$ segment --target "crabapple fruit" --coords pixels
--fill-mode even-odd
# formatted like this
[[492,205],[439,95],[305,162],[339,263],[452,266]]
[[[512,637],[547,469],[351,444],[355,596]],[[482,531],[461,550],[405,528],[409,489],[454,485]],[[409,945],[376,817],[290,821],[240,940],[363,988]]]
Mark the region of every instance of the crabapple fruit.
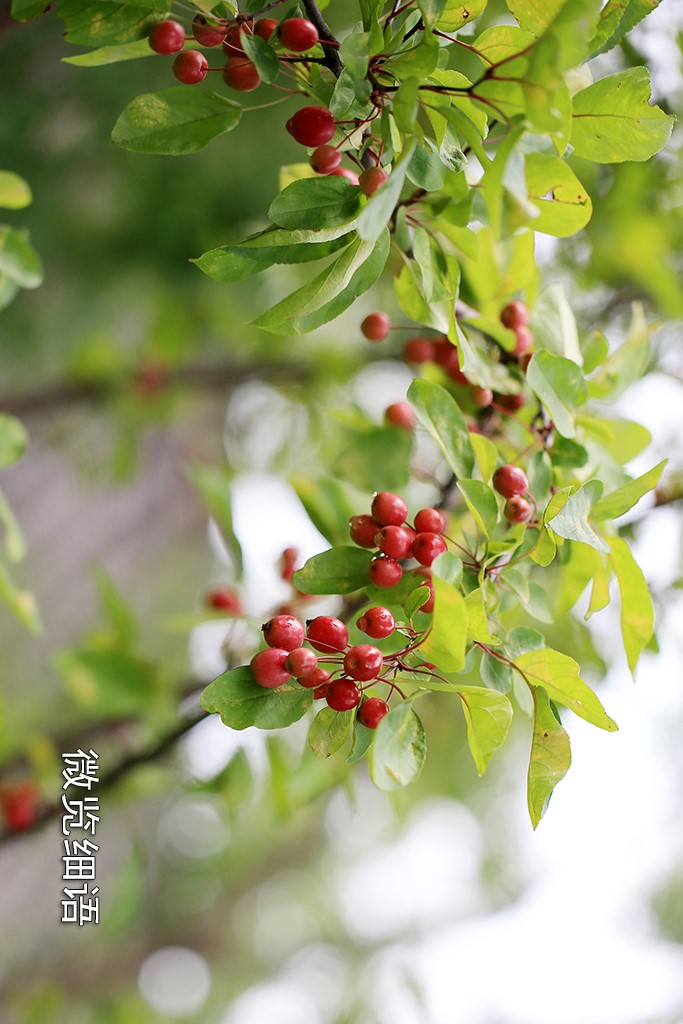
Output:
[[418,533],[427,532],[439,534],[443,533],[446,527],[446,521],[442,512],[435,508],[426,508],[420,510],[415,517],[414,522],[415,529]]
[[359,708],[357,716],[359,723],[367,728],[373,729],[377,728],[378,724],[389,712],[389,708],[386,702],[376,697],[370,697],[363,701]]
[[376,342],[384,340],[388,337],[391,329],[391,322],[389,316],[383,312],[374,312],[367,315],[361,323],[361,332],[367,340]]
[[344,651],[348,644],[348,630],[345,624],[339,619],[328,616],[319,616],[307,622],[307,639],[316,650],[325,653]]
[[279,26],[279,39],[284,48],[293,52],[303,52],[311,48],[318,42],[319,36],[318,31],[314,24],[307,19],[294,17],[284,20]]
[[300,648],[303,642],[305,633],[302,623],[292,615],[277,615],[269,620],[261,627],[267,644],[272,648],[278,648],[290,651]]
[[383,588],[390,588],[396,584],[401,580],[403,573],[403,568],[397,560],[380,555],[372,559],[369,566],[369,577],[372,583],[378,587]]
[[336,123],[334,117],[330,111],[323,107],[310,105],[299,109],[287,123],[287,129],[294,139],[301,144],[308,147],[318,147],[328,142],[334,135],[336,128]]
[[199,51],[193,50],[187,50],[178,54],[173,63],[172,70],[175,77],[184,84],[196,84],[204,79],[208,70],[208,62],[204,54]]
[[531,512],[531,506],[523,497],[516,495],[507,500],[504,507],[504,514],[506,519],[513,524],[522,523],[529,519]]
[[378,492],[374,495],[371,507],[372,517],[382,526],[394,525],[399,526],[406,521],[408,514],[408,508],[405,502],[400,496],[390,492]]
[[158,22],[152,26],[149,36],[149,44],[152,50],[159,54],[167,55],[177,53],[182,50],[185,43],[185,28],[179,23],[171,19]]
[[492,484],[495,490],[503,497],[507,499],[524,494],[528,491],[529,486],[527,477],[524,471],[518,466],[511,464],[506,464],[497,468],[492,477]]
[[412,433],[414,431],[416,423],[416,416],[410,404],[405,401],[398,401],[389,405],[385,410],[384,415],[384,420],[387,425],[398,427]]
[[422,532],[417,534],[412,545],[412,553],[415,559],[421,564],[425,566],[430,566],[437,556],[447,550],[447,546],[446,542],[440,534],[429,532]]
[[381,606],[375,606],[366,610],[358,619],[356,625],[358,629],[374,639],[385,639],[394,632],[396,623],[393,615],[390,610]]
[[341,712],[351,710],[357,706],[360,702],[361,696],[361,692],[353,679],[341,678],[328,683],[325,698],[329,707],[336,711]]
[[255,682],[265,688],[276,688],[283,685],[289,680],[290,674],[284,666],[289,652],[284,649],[270,647],[265,650],[259,652],[252,658],[250,663]]

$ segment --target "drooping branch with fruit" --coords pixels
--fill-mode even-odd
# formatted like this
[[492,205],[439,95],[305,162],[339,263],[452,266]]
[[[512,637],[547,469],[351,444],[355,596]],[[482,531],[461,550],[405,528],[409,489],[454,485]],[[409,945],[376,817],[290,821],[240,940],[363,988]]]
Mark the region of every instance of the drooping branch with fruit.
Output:
[[[457,695],[464,711],[472,756],[481,774],[506,738],[515,708],[533,717],[527,800],[534,827],[571,763],[558,705],[609,732],[617,728],[573,659],[528,624],[566,615],[590,584],[589,616],[610,603],[610,580],[618,581],[624,646],[631,671],[652,637],[653,613],[647,585],[615,521],[658,484],[664,462],[634,480],[623,467],[648,444],[647,432],[612,414],[608,404],[637,379],[649,356],[649,329],[637,306],[625,341],[612,347],[598,330],[580,331],[561,286],[545,284],[535,254],[535,233],[564,238],[584,228],[593,207],[571,158],[602,164],[652,158],[668,141],[673,119],[651,103],[648,73],[633,67],[590,83],[584,71],[592,58],[617,46],[635,21],[616,0],[556,0],[551,4],[507,0],[511,25],[482,0],[466,5],[448,0],[410,0],[406,4],[359,1],[357,11],[332,2],[324,18],[312,0],[279,15],[284,5],[247,3],[241,9],[188,3],[169,15],[152,0],[110,4],[110,18],[98,17],[101,3],[61,0],[67,41],[94,48],[70,62],[93,65],[155,54],[174,56],[171,71],[180,84],[132,99],[111,135],[117,145],[142,154],[177,155],[196,152],[269,104],[288,104],[282,128],[307,151],[307,162],[286,169],[286,184],[270,203],[268,227],[242,240],[227,242],[193,261],[208,277],[227,285],[279,266],[298,285],[256,318],[255,325],[276,335],[294,336],[317,330],[340,316],[387,274],[405,322],[379,310],[363,317],[359,330],[368,342],[390,348],[399,330],[412,333],[394,352],[415,374],[406,399],[388,406],[382,428],[365,421],[323,480],[308,481],[301,502],[331,547],[294,572],[294,555],[282,570],[293,585],[292,607],[273,614],[263,626],[265,646],[207,686],[201,704],[231,727],[283,728],[303,718],[316,700],[325,702],[310,723],[309,743],[316,754],[368,760],[372,779],[381,789],[394,790],[415,779],[425,759],[426,739],[416,707],[433,690]],[[338,595],[339,613],[304,620],[302,595]],[[213,595],[211,606],[239,616],[234,594]],[[376,493],[364,511],[356,503],[372,468]],[[265,101],[244,107],[229,95],[261,89]],[[413,500],[414,483],[428,481],[432,493],[428,503]],[[15,1],[15,17],[39,13],[25,0]],[[230,92],[209,87],[216,76]]]

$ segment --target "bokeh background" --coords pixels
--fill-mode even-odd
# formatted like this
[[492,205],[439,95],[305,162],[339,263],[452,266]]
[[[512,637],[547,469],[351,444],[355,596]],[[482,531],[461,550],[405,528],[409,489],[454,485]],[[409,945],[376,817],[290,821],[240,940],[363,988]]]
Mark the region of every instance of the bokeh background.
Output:
[[[529,726],[520,714],[509,749],[480,781],[468,756],[462,720],[438,694],[425,714],[431,754],[420,782],[392,799],[371,789],[365,774],[303,756],[304,730],[268,735],[230,732],[211,719],[103,793],[98,862],[102,923],[82,928],[60,924],[62,838],[58,824],[0,845],[0,1021],[4,1024],[154,1024],[177,1020],[195,1024],[669,1024],[683,1020],[683,704],[680,516],[675,503],[652,509],[645,500],[632,514],[632,539],[656,594],[660,651],[646,652],[635,687],[614,641],[617,611],[606,610],[586,628],[579,610],[562,624],[565,645],[582,661],[621,732],[607,737],[576,719],[570,722],[574,764],[535,835],[527,822],[524,791]],[[62,63],[71,52],[53,14],[23,27],[12,23],[3,0],[0,19],[0,164],[30,181],[35,202],[4,219],[27,229],[46,266],[45,283],[0,313],[0,408],[19,414],[30,432],[30,450],[0,481],[26,533],[30,550],[17,575],[36,594],[45,630],[32,638],[6,613],[0,614],[2,661],[1,777],[37,776],[48,798],[60,791],[60,750],[83,743],[111,759],[154,744],[184,698],[222,668],[226,632],[232,652],[248,649],[258,625],[288,593],[276,570],[286,544],[307,556],[326,546],[303,513],[289,481],[326,465],[338,450],[339,413],[350,401],[379,422],[385,404],[403,396],[410,377],[396,340],[369,353],[356,325],[370,308],[393,307],[389,282],[314,338],[273,338],[247,326],[250,319],[285,290],[279,271],[227,289],[209,282],[187,260],[261,226],[282,165],[302,156],[284,129],[290,103],[247,114],[239,130],[192,157],[168,159],[125,153],[109,144],[111,126],[130,97],[170,84],[170,59],[155,58],[91,70]],[[660,320],[649,374],[621,400],[622,412],[650,428],[654,445],[632,468],[641,471],[668,455],[672,482],[681,474],[683,267],[681,140],[678,130],[668,150],[649,164],[576,169],[596,201],[592,223],[578,239],[540,242],[546,280],[564,283],[583,329],[601,326],[616,345],[635,299],[644,303],[649,321]],[[620,50],[601,59],[600,73],[633,63],[650,64],[656,102],[674,113],[681,108],[681,5],[667,0]],[[195,465],[210,464],[232,484],[234,524],[246,558],[242,580],[192,480]],[[238,586],[249,619],[237,624],[201,611],[206,592],[215,583]],[[117,650],[131,674],[100,686],[82,678],[82,653]],[[351,3],[334,0],[327,13],[337,28],[350,23]]]

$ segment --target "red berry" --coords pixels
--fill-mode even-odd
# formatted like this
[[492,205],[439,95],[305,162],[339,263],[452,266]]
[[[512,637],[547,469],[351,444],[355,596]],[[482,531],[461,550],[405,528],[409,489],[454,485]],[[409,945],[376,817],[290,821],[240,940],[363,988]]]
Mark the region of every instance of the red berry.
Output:
[[394,559],[379,555],[371,560],[369,568],[369,577],[372,583],[378,587],[383,588],[388,588],[393,586],[399,582],[403,574],[403,569],[400,563]]
[[285,662],[285,667],[291,675],[298,679],[309,674],[316,670],[317,666],[317,657],[315,653],[308,648],[298,647],[291,651]]
[[504,514],[506,519],[512,523],[519,523],[524,522],[530,517],[531,511],[531,506],[523,497],[516,495],[507,500],[504,507]]
[[252,658],[250,663],[255,682],[265,688],[275,688],[281,686],[289,680],[290,674],[285,667],[285,662],[289,652],[279,648],[269,648],[259,652]]
[[364,726],[374,730],[389,711],[388,705],[382,699],[375,697],[370,697],[363,701],[359,708],[357,717],[359,722]]
[[309,160],[311,167],[318,173],[326,175],[331,173],[341,166],[342,156],[340,151],[333,146],[323,145],[315,149]]
[[319,616],[307,622],[307,638],[315,649],[324,653],[339,652],[344,651],[348,644],[348,630],[344,623],[337,618],[326,616]]
[[327,690],[325,696],[327,703],[333,710],[341,712],[351,710],[359,704],[361,697],[361,693],[355,682],[350,679],[342,678],[334,680],[328,684]]
[[272,618],[261,627],[264,634],[265,640],[269,647],[283,649],[287,651],[292,651],[302,646],[304,638],[304,627],[293,615],[279,615]]
[[470,389],[470,397],[474,405],[480,408],[487,408],[493,403],[493,393],[491,389],[478,386],[472,386]]
[[400,559],[408,557],[413,543],[414,535],[410,529],[399,526],[389,525],[379,530],[375,538],[375,542],[381,553],[393,559]]
[[225,38],[226,33],[226,29],[225,25],[215,24],[211,23],[202,15],[198,13],[193,20],[193,34],[195,39],[202,45],[206,47],[214,47],[220,45]]
[[278,22],[276,19],[268,18],[262,18],[256,22],[254,29],[254,33],[266,41],[269,41],[271,37],[278,27]]
[[10,832],[18,832],[30,830],[37,820],[40,803],[40,791],[34,782],[27,780],[5,783],[0,789],[0,806],[5,827]]
[[446,527],[446,521],[442,512],[435,508],[426,508],[419,511],[415,517],[414,522],[415,529],[418,533],[425,532],[437,533],[438,534],[443,533]]
[[334,135],[336,128],[336,123],[334,117],[328,109],[318,106],[306,106],[297,111],[287,123],[287,129],[296,141],[307,147],[318,147],[328,142]]
[[495,490],[505,498],[510,498],[519,495],[525,494],[528,490],[528,480],[526,475],[520,467],[512,464],[506,464],[497,468],[492,477],[492,484]]
[[533,355],[530,351],[522,355],[519,359],[519,366],[522,372],[526,374],[527,369]]
[[501,322],[507,327],[514,330],[521,326],[525,326],[528,322],[528,310],[524,302],[520,300],[514,300],[505,306],[500,315]]
[[515,328],[516,344],[512,354],[518,357],[525,354],[533,348],[533,337],[528,327],[522,325]]
[[244,55],[242,36],[244,33],[253,34],[253,23],[248,20],[240,24],[234,23],[227,28],[223,45],[224,51],[228,57],[239,55]]
[[325,682],[314,689],[313,695],[313,699],[317,700],[325,698],[329,687],[329,682]]
[[157,53],[166,55],[176,53],[182,50],[185,43],[185,28],[179,23],[170,19],[156,23],[152,28],[149,37],[149,46]]
[[431,532],[422,532],[417,534],[412,546],[412,553],[416,560],[425,566],[430,566],[437,556],[447,550],[447,544],[441,535]]
[[431,340],[419,337],[415,337],[408,340],[404,348],[403,357],[405,361],[416,365],[420,365],[428,362],[435,361],[436,355],[436,346]]
[[239,596],[234,590],[227,588],[218,588],[211,591],[207,596],[207,604],[212,608],[216,610],[224,611],[230,614],[238,615],[242,613],[242,609]]
[[525,406],[525,398],[522,392],[515,394],[500,394],[495,396],[495,400],[497,405],[510,412],[514,412]]
[[424,584],[421,584],[429,587],[430,595],[423,605],[420,606],[419,610],[425,613],[432,613],[434,609],[435,599],[435,594],[433,585],[431,580],[426,580]]
[[349,648],[344,657],[344,669],[347,674],[358,681],[367,681],[376,677],[383,667],[383,657],[378,648],[368,644],[362,644]]
[[291,581],[299,557],[297,548],[291,547],[286,547],[283,552],[280,561],[280,575],[283,580],[287,581]]
[[313,23],[304,18],[288,18],[280,24],[279,37],[283,47],[292,52],[303,52],[311,48],[318,42],[319,36],[318,31]]
[[306,688],[316,689],[325,687],[329,681],[331,673],[320,667],[316,668],[297,677],[300,685]]
[[339,166],[330,172],[330,176],[337,176],[342,177],[350,181],[354,185],[358,186],[359,182],[358,175],[353,171],[347,168]]
[[416,424],[416,416],[410,404],[404,400],[390,404],[384,412],[384,419],[386,424],[398,427],[412,433]]
[[462,384],[469,384],[466,377],[460,370],[459,358],[457,349],[445,336],[435,343],[434,361],[457,383]]
[[374,495],[371,507],[372,516],[381,526],[394,525],[400,526],[406,521],[408,514],[408,508],[404,500],[399,496],[391,492],[379,492]]
[[381,528],[381,525],[369,515],[359,515],[351,517],[349,521],[349,526],[351,539],[358,545],[365,548],[373,549],[376,547],[375,536]]
[[196,84],[204,79],[208,70],[208,62],[204,54],[199,51],[193,50],[187,50],[178,54],[173,63],[172,67],[173,73],[178,80],[184,84]]
[[362,193],[370,198],[376,191],[384,185],[388,178],[388,173],[378,166],[365,169],[359,176],[359,183]]
[[363,615],[359,617],[356,623],[358,629],[375,639],[383,639],[391,635],[395,628],[395,620],[393,614],[388,609],[381,606],[375,606],[368,609]]
[[254,91],[262,83],[255,65],[245,56],[235,56],[230,58],[224,69],[223,76],[224,82],[231,88],[237,91],[244,92]]
[[391,328],[391,321],[387,314],[383,312],[373,312],[364,318],[360,326],[361,332],[366,339],[370,341],[381,341],[386,339],[390,332]]

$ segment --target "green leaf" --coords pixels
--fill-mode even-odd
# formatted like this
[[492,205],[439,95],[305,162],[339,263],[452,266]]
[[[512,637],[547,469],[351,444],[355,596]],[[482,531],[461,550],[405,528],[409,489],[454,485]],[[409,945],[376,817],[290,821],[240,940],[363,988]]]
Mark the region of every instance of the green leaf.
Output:
[[495,444],[488,438],[481,434],[471,432],[469,440],[474,453],[477,465],[484,481],[489,481],[496,468],[498,459],[498,450]]
[[364,587],[369,581],[368,574],[369,564],[373,553],[368,550],[349,546],[333,547],[308,559],[304,566],[293,574],[293,585],[304,594],[340,594],[351,593]]
[[568,0],[506,0],[508,8],[519,24],[521,28],[529,31],[538,36],[542,34],[554,20],[559,12]]
[[376,282],[383,270],[389,254],[390,233],[386,231],[377,243],[363,242],[359,239],[352,242],[330,266],[311,282],[278,303],[255,320],[254,325],[264,328],[275,334],[301,334],[312,330],[337,317]]
[[354,511],[344,488],[338,481],[327,478],[315,478],[297,474],[292,480],[292,484],[313,525],[331,545],[343,545],[349,535],[349,518],[353,515]]
[[42,631],[42,626],[34,595],[29,591],[21,588],[17,585],[4,564],[0,560],[0,600],[4,601],[23,627],[36,636],[40,635]]
[[62,62],[76,66],[85,67],[98,67],[131,60],[155,56],[155,52],[151,49],[147,36],[143,38],[118,45],[106,46],[77,55],[62,58]]
[[422,644],[420,649],[424,659],[436,665],[437,670],[448,673],[460,671],[464,667],[468,622],[467,607],[460,591],[453,585],[435,575],[433,579],[435,602],[431,629]]
[[[343,233],[330,228],[330,232],[339,236],[328,240],[301,241],[297,239],[315,232],[285,231],[281,229],[272,228],[239,242],[216,248],[191,261],[210,278],[221,283],[231,283],[246,279],[267,269],[274,264],[296,264],[314,261],[333,254],[348,244],[348,240],[345,236],[352,228],[348,225]],[[261,244],[269,239],[272,244]]]
[[580,368],[571,360],[542,350],[535,353],[530,362],[527,371],[527,382],[546,407],[558,431],[565,437],[573,438],[576,432],[574,415],[577,408],[585,402],[588,396],[585,382]]
[[148,707],[157,690],[157,681],[153,667],[133,654],[118,650],[97,650],[84,649],[62,651],[55,657],[55,664],[73,700],[80,706],[100,715],[130,715]]
[[418,187],[430,192],[438,191],[443,185],[445,179],[446,169],[433,142],[428,138],[423,141],[419,141],[416,146],[406,173],[410,181]]
[[13,19],[20,22],[24,22],[39,17],[48,10],[51,4],[45,0],[12,0],[11,9],[11,15]]
[[597,30],[590,43],[590,59],[613,48],[642,20],[658,6],[661,0],[607,0],[601,12]]
[[609,551],[609,547],[605,540],[596,533],[588,522],[588,518],[594,505],[602,493],[602,482],[593,480],[586,483],[574,493],[570,495],[560,511],[552,519],[548,520],[546,525],[556,534],[566,539],[586,544],[599,551]]
[[213,92],[191,89],[184,85],[150,93],[142,94],[131,101],[119,117],[112,132],[112,142],[127,150],[148,154],[169,155],[181,155],[197,152],[215,138],[235,128],[240,121],[242,107],[230,100]]
[[326,706],[318,712],[311,724],[308,737],[308,744],[317,757],[327,758],[338,751],[348,739],[352,732],[355,716],[355,711],[337,712]]
[[483,687],[467,686],[458,686],[457,691],[461,701],[467,725],[468,742],[479,776],[483,775],[493,754],[505,742],[513,714],[512,706],[506,696],[497,690]]
[[480,481],[471,479],[460,479],[457,484],[467,506],[479,528],[487,539],[491,537],[497,524],[498,516],[498,507],[494,492],[488,485]]
[[371,44],[371,34],[367,32],[356,32],[351,33],[344,39],[339,48],[339,52],[342,62],[349,73],[354,79],[364,79],[367,73]]
[[442,14],[446,5],[446,0],[417,0],[417,4],[421,14],[423,22],[426,28],[433,28],[436,23]]
[[22,178],[13,172],[0,170],[0,207],[16,210],[24,208],[32,202],[32,194],[29,184]]
[[233,729],[240,730],[253,726],[264,729],[277,729],[286,727],[301,719],[312,703],[312,692],[293,681],[277,688],[268,689],[258,685],[254,680],[249,666],[244,666],[227,672],[218,677],[203,690],[200,699],[200,706],[208,712],[220,714],[223,723]]
[[582,229],[589,222],[592,212],[592,205],[590,197],[570,167],[557,157],[547,153],[534,152],[526,155],[526,182],[529,198],[539,214],[531,223],[532,230],[559,237],[568,237]]
[[39,256],[28,240],[26,232],[16,230],[6,225],[0,225],[0,275],[5,275],[12,282],[22,288],[33,289],[39,286],[43,279],[43,270],[41,261]]
[[651,88],[649,73],[644,67],[636,67],[606,77],[578,93],[573,97],[573,126],[571,140],[575,155],[600,163],[647,160],[664,147],[669,139],[675,119],[649,103]]
[[160,15],[168,9],[164,0],[153,0],[137,3],[122,2],[118,3],[111,0],[59,0],[59,17],[63,19],[66,27],[65,38],[70,43],[97,47],[122,44],[148,36],[152,25],[160,20]]
[[534,687],[542,686],[551,699],[571,709],[580,717],[599,728],[612,732],[617,730],[617,725],[606,713],[597,695],[579,676],[579,665],[570,657],[554,650],[548,648],[540,650],[533,650],[516,658],[514,663],[529,684]]
[[408,483],[413,442],[413,436],[408,431],[399,431],[391,427],[379,427],[371,430],[360,432],[335,460],[331,468],[336,475],[346,480],[362,491],[386,490],[393,491],[400,489]]
[[328,175],[300,179],[287,186],[273,201],[268,212],[271,220],[281,227],[289,229],[317,229],[343,226],[355,218],[358,213],[360,205],[360,190],[342,178]]
[[411,592],[408,599],[405,604],[404,611],[406,619],[411,622],[413,617],[428,600],[430,596],[430,591],[429,587],[425,585],[421,585]]
[[261,80],[268,85],[274,83],[280,74],[280,63],[274,49],[264,40],[254,33],[252,34],[246,32],[239,35],[245,53],[255,66]]
[[654,625],[654,615],[651,596],[644,575],[635,560],[626,541],[616,537],[610,540],[611,552],[610,561],[618,582],[621,600],[621,626],[624,645],[630,670],[634,674],[640,656],[652,637]]
[[650,470],[639,477],[630,481],[599,500],[593,509],[593,516],[598,519],[615,519],[622,515],[629,510],[646,494],[657,486],[668,459],[664,459]]
[[195,464],[187,469],[188,478],[199,493],[220,530],[234,560],[238,575],[242,573],[243,563],[241,546],[234,530],[233,523],[231,497],[232,477],[228,470],[216,466]]
[[346,759],[347,763],[355,763],[363,758],[370,748],[375,737],[375,730],[366,727],[359,723],[356,717],[353,729],[353,740],[351,750]]
[[96,566],[93,572],[93,576],[101,608],[119,648],[126,651],[131,652],[137,635],[137,621],[130,606],[107,572],[100,566]]
[[406,701],[398,705],[381,720],[376,730],[375,740],[369,752],[369,765],[371,778],[376,787],[385,791],[392,791],[406,786],[417,778],[423,766],[426,755],[426,742],[424,730],[421,720],[412,708],[410,702]]
[[488,0],[473,0],[469,3],[462,3],[458,0],[447,0],[444,11],[437,24],[440,31],[451,33],[472,21],[482,13],[486,7]]
[[12,562],[20,562],[26,555],[26,543],[23,533],[13,512],[2,491],[0,491],[0,521],[4,529],[4,540],[7,557]]
[[512,670],[509,665],[503,663],[484,651],[480,665],[481,678],[488,688],[494,689],[499,692],[505,694],[509,692],[513,684]]
[[369,241],[374,241],[379,238],[389,221],[400,196],[408,166],[412,157],[416,142],[412,141],[407,143],[400,158],[393,168],[385,184],[370,199],[358,218],[357,230],[360,238]]
[[491,634],[488,623],[483,591],[478,588],[468,593],[465,599],[468,618],[468,639],[474,642],[483,643],[489,646],[495,646],[501,643],[499,638]]
[[0,467],[5,467],[14,464],[22,457],[29,443],[28,433],[20,420],[9,414],[0,412]]
[[[588,384],[590,397],[600,399],[615,399],[621,396],[631,384],[642,377],[650,355],[650,329],[645,319],[641,304],[633,303],[632,316],[627,336],[623,344],[611,354]],[[641,432],[645,429],[637,424]]]
[[421,423],[436,442],[443,453],[449,468],[459,477],[470,478],[474,465],[474,457],[465,420],[455,400],[445,388],[426,380],[415,379],[408,389],[407,396]]
[[532,743],[528,774],[527,796],[529,813],[533,827],[536,828],[546,810],[553,790],[565,775],[571,765],[571,754],[569,737],[553,713],[547,694],[541,687],[532,687],[532,692],[534,703],[534,722]]

